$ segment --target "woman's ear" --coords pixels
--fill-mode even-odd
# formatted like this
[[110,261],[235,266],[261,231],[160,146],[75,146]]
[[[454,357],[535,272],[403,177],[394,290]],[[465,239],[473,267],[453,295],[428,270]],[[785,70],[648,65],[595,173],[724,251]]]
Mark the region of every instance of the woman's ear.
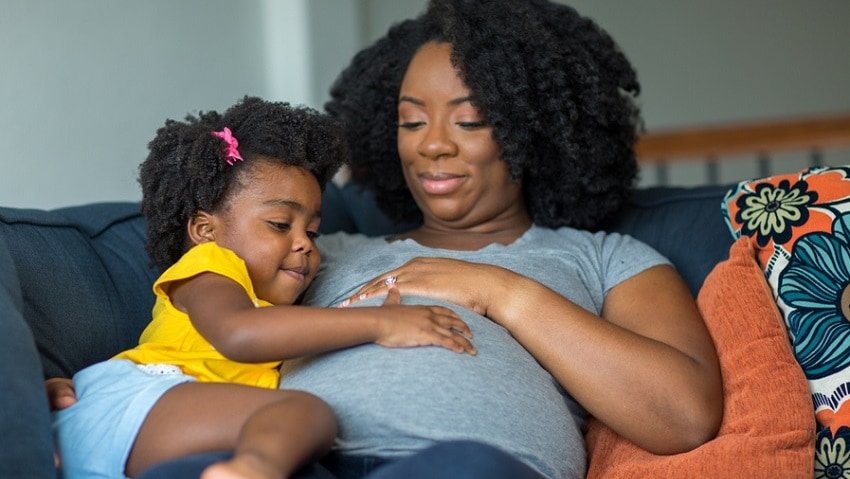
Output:
[[205,211],[199,211],[188,220],[187,227],[188,238],[193,245],[215,241],[214,226],[214,219],[211,214]]

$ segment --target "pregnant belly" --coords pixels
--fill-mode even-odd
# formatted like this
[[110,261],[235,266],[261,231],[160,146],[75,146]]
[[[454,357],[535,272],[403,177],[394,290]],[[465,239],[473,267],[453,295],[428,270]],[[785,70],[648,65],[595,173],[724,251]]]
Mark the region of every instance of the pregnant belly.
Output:
[[465,310],[457,310],[473,331],[477,355],[458,354],[439,347],[398,348],[394,349],[373,345],[365,345],[323,355],[284,362],[280,387],[309,391],[325,399],[336,412],[341,427],[337,448],[347,454],[395,457],[407,454],[442,440],[453,439],[473,439],[495,444],[515,454],[550,477],[571,477],[569,470],[584,471],[583,444],[580,429],[583,423],[583,412],[559,387],[551,376],[502,328],[487,319]]

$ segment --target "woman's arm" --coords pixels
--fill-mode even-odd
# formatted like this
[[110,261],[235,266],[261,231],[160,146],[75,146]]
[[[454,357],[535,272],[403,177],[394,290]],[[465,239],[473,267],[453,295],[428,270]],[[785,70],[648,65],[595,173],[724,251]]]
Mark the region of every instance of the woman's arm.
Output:
[[722,415],[722,390],[719,366],[713,343],[687,287],[671,266],[656,266],[620,284],[611,290],[605,300],[602,315],[603,321],[539,285],[528,285],[522,294],[509,295],[510,304],[497,314],[505,318],[523,317],[523,326],[506,326],[523,346],[593,415],[623,436],[650,451],[659,454],[671,454],[691,450],[714,437],[719,427]]
[[[606,297],[601,318],[576,305],[540,283],[500,267],[436,258],[418,258],[387,274],[397,276],[396,285],[402,293],[437,297],[464,306],[490,318],[504,327],[593,415],[623,436],[652,453],[669,454],[690,450],[713,438],[719,427],[722,414],[722,392],[719,367],[713,343],[687,287],[673,268],[668,266],[653,267],[615,286]],[[382,289],[383,274],[351,299],[356,301],[361,293],[369,297]]]

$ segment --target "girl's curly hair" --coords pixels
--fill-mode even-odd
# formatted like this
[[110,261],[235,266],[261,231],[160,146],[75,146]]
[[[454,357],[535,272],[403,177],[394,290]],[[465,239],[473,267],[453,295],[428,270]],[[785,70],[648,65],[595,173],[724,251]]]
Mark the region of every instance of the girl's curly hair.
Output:
[[397,102],[401,83],[410,59],[423,44],[432,41],[451,43],[453,62],[472,94],[473,103],[493,127],[493,135],[515,181],[521,181],[530,215],[536,224],[550,227],[569,226],[594,230],[618,211],[633,189],[637,168],[632,146],[642,125],[636,100],[640,90],[635,70],[611,37],[592,21],[570,7],[545,0],[432,0],[425,12],[418,17],[395,24],[384,37],[357,54],[333,85],[326,111],[344,121],[352,157],[352,177],[372,191],[381,209],[396,221],[421,221],[421,214],[404,182],[397,147]]
[[[176,262],[186,250],[188,243],[186,228],[187,221],[200,210],[215,212],[228,206],[227,201],[243,184],[250,181],[254,162],[261,161],[303,167],[314,175],[322,188],[348,158],[348,150],[340,122],[330,116],[306,107],[297,107],[281,102],[268,102],[259,98],[246,96],[222,114],[212,111],[200,112],[197,116],[187,115],[184,122],[168,119],[148,145],[150,153],[140,167],[139,181],[142,188],[141,210],[147,221],[147,252],[155,266],[164,269]],[[225,156],[225,142],[211,133],[229,128],[238,142],[238,150],[244,160],[228,165]]]

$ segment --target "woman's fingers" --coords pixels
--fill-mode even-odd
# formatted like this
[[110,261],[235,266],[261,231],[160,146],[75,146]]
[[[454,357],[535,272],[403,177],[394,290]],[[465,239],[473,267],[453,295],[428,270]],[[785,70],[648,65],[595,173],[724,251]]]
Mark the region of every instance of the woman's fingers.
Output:
[[[346,307],[352,304],[372,297],[386,294],[388,297],[384,304],[400,304],[400,293],[397,288],[398,280],[397,276],[387,275],[376,279],[360,289],[359,291],[339,304],[339,307]],[[391,289],[398,296],[397,302],[386,302],[395,300],[389,298]]]

